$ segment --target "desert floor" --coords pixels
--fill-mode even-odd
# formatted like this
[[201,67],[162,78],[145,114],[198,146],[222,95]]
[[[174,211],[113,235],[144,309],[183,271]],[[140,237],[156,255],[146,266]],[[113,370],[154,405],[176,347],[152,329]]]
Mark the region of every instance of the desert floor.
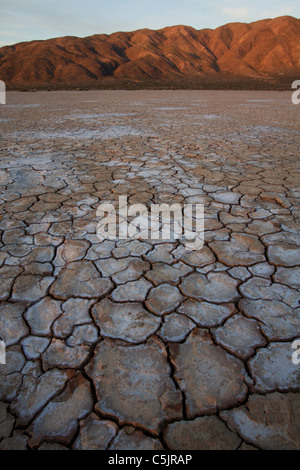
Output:
[[[0,105],[0,195],[1,209],[0,232],[0,336],[6,345],[6,364],[0,365],[0,449],[256,449],[300,448],[300,372],[294,340],[300,337],[299,318],[300,256],[299,106],[292,105],[290,92],[226,91],[63,91],[57,92],[7,93],[7,105]],[[96,235],[96,210],[100,202],[117,202],[119,195],[128,195],[129,203],[203,203],[205,208],[205,245],[201,250],[189,252],[179,240],[99,240]]]

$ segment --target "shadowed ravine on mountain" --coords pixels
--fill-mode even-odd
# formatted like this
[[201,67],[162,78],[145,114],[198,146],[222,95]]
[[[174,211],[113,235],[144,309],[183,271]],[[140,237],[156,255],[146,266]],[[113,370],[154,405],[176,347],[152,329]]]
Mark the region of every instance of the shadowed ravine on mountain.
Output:
[[293,78],[300,78],[300,20],[289,16],[279,18],[262,20],[251,23],[233,23],[222,26],[214,30],[208,29],[197,30],[188,26],[173,26],[158,30],[143,29],[132,32],[119,32],[111,34],[97,34],[85,38],[67,37],[38,41],[25,42],[0,48],[0,79],[6,82],[8,88],[28,89],[39,88],[55,89],[60,88],[137,88],[141,87],[174,88],[286,88]]

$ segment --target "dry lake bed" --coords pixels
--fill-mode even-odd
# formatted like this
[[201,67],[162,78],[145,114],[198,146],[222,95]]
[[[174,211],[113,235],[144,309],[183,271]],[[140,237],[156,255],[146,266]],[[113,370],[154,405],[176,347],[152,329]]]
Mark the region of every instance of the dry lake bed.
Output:
[[[0,449],[300,449],[300,341],[300,293],[300,214],[299,105],[292,105],[290,92],[224,91],[60,91],[54,92],[7,93],[7,104],[0,107],[0,236],[0,338],[6,346],[6,364],[0,364]],[[120,195],[127,195],[129,204],[205,204],[205,245],[200,251],[187,251],[180,240],[98,240],[96,208],[103,202],[116,203]]]

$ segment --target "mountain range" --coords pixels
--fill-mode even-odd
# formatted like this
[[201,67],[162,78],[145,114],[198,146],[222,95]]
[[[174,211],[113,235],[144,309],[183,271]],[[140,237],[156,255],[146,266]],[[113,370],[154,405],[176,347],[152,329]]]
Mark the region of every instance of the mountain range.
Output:
[[197,29],[182,25],[166,27],[159,30],[142,29],[132,32],[118,32],[111,34],[97,34],[83,38],[67,36],[53,39],[24,42],[0,48],[0,79],[6,82],[8,88],[28,89],[37,88],[64,88],[131,87],[165,85],[169,87],[184,87],[189,85],[201,88],[203,84],[216,83],[264,83],[277,84],[287,79],[296,78],[300,79],[300,19],[288,16],[248,23],[232,23],[213,29]]

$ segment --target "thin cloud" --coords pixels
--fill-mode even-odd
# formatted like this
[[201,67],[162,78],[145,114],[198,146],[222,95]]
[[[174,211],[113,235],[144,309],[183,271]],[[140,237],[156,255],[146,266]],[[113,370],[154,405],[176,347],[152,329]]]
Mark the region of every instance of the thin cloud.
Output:
[[226,7],[222,9],[222,13],[227,16],[232,18],[233,19],[247,20],[251,18],[248,8],[243,7],[239,8],[230,8]]

